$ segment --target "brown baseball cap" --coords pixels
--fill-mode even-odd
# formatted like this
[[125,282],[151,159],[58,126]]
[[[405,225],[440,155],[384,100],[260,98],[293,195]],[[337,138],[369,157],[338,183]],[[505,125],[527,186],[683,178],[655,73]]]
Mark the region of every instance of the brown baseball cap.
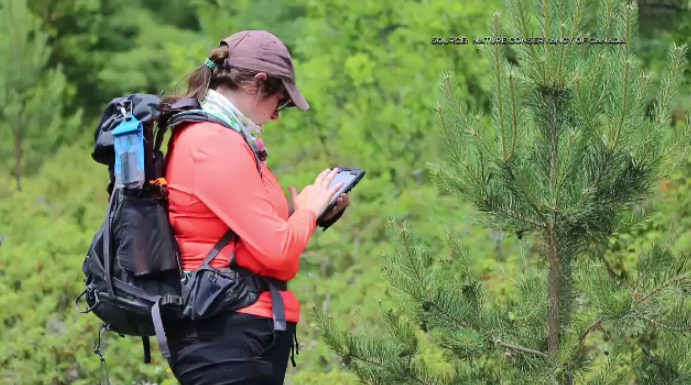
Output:
[[266,30],[245,30],[234,34],[222,40],[220,44],[228,46],[230,54],[223,64],[229,68],[236,68],[264,72],[269,76],[281,79],[290,97],[289,107],[295,106],[302,110],[309,110],[309,105],[305,98],[296,85],[294,67],[291,55],[281,40]]

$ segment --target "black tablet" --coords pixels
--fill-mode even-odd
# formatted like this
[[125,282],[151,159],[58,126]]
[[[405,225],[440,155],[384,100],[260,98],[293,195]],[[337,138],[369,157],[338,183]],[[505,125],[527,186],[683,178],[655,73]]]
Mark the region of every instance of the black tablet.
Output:
[[334,197],[327,208],[325,212],[329,211],[335,207],[337,201],[341,194],[347,193],[353,189],[365,175],[365,171],[361,169],[348,168],[344,167],[336,167],[340,170],[329,186],[333,187],[342,182],[344,182],[344,186],[340,190]]

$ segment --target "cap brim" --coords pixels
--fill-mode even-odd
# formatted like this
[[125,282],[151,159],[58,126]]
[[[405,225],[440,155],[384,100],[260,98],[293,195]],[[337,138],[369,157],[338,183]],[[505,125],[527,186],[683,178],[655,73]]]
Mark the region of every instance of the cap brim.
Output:
[[305,111],[309,109],[309,105],[305,98],[294,83],[291,83],[285,80],[282,80],[286,90],[292,102],[291,104],[295,106],[301,110]]

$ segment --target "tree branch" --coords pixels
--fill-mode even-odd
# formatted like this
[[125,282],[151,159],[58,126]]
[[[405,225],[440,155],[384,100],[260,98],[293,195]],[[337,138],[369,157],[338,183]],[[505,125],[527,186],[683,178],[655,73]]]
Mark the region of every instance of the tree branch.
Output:
[[[424,293],[426,298],[421,298],[413,292],[405,289],[407,288],[403,288],[401,289],[417,301],[423,304],[430,304],[433,308],[437,309],[437,312],[464,328],[469,328],[468,324],[462,320],[456,318],[440,307],[434,300],[433,297],[427,288]],[[410,253],[411,247],[409,240],[407,229],[402,229],[403,235],[401,235],[403,246],[409,259],[412,261],[416,258]],[[423,282],[423,278],[413,261],[412,266],[413,274],[418,282]]]
[[[666,282],[649,293],[642,298],[636,301],[636,304],[640,304],[646,301],[667,287],[676,283],[689,280],[689,276],[681,276]],[[604,319],[600,318],[593,323],[579,336],[579,348],[581,347],[589,334],[596,330],[601,329],[603,320]],[[661,327],[671,330],[686,333],[691,333],[691,329],[681,329],[666,325],[654,320],[641,316],[642,319]]]
[[588,336],[592,332],[601,328],[603,320],[604,319],[600,318],[593,323],[580,335],[579,340],[579,348],[581,348],[582,347],[585,340]]
[[668,281],[664,283],[663,284],[652,291],[639,300],[636,300],[636,304],[641,304],[649,299],[653,296],[657,294],[664,289],[669,286],[683,281],[688,281],[690,278],[687,276],[680,276]]
[[[522,195],[538,217],[538,218],[542,219],[542,214],[538,207],[533,200],[531,200],[527,193],[522,189],[518,189],[514,188],[510,185],[507,187],[515,193],[513,194],[518,194]],[[518,185],[518,182],[512,169],[509,164],[505,163],[503,168],[506,170],[512,182],[516,185]]]
[[618,279],[620,279],[620,276],[616,273],[611,265],[606,259],[604,256],[605,255],[600,255],[600,260],[604,263],[611,278]]
[[470,328],[470,327],[467,323],[462,320],[456,318],[447,312],[442,309],[439,305],[432,301],[426,301],[439,311],[437,312],[441,314],[451,320],[460,326],[464,328]]
[[[649,293],[642,298],[636,301],[636,304],[640,304],[646,301],[667,287],[676,283],[689,280],[689,276],[681,276],[666,282]],[[579,337],[579,347],[581,347],[589,334],[596,330],[601,329],[603,319],[601,318],[592,323]],[[641,316],[642,319],[661,327],[671,330],[686,333],[691,333],[691,329],[681,329],[666,325],[654,320]]]
[[512,350],[527,354],[543,357],[541,358],[547,358],[546,354],[542,352],[528,348],[516,345],[510,344],[500,341],[496,341],[495,343],[499,346]]
[[495,205],[487,205],[496,215],[511,219],[516,220],[523,222],[532,226],[536,229],[544,229],[544,225],[524,217],[519,214],[515,213],[512,211],[504,209]]
[[667,325],[649,318],[642,316],[641,317],[641,318],[648,322],[652,324],[660,327],[666,329],[680,333],[686,334],[691,333],[691,329],[687,328],[679,328]]
[[[371,365],[380,367],[381,368],[389,370],[391,372],[396,372],[397,370],[389,367],[380,362],[373,361],[357,355],[351,352],[347,352],[346,356],[353,358]],[[408,371],[408,375],[413,379],[421,384],[426,385],[435,385],[425,381],[419,378],[412,373],[412,371]]]

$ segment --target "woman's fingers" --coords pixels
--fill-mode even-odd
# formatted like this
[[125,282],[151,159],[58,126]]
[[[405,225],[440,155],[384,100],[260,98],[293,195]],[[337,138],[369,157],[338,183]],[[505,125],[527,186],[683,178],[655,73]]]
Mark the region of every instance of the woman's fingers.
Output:
[[330,171],[324,179],[323,182],[325,188],[328,188],[338,173],[339,169],[335,168],[334,169]]
[[350,205],[350,203],[349,198],[347,194],[343,193],[339,198],[337,207],[337,211],[341,211]]
[[330,198],[329,201],[335,197],[338,193],[338,192],[345,184],[345,182],[341,182],[339,183],[328,191],[328,194]]
[[330,171],[329,169],[325,169],[319,174],[315,180],[315,185],[320,185],[325,177],[327,176]]
[[326,169],[321,172],[317,177],[315,181],[315,185],[320,185],[327,182],[327,186],[333,179],[338,172],[338,171],[337,167],[333,169]]

